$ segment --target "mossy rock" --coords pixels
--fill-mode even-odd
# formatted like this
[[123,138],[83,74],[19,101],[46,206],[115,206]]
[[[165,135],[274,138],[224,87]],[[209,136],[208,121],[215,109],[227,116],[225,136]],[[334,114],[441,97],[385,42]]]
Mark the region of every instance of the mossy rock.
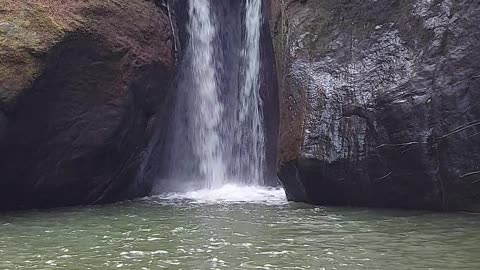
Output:
[[63,38],[68,30],[61,22],[56,22],[48,12],[47,7],[36,4],[30,4],[20,1],[14,9],[0,11],[4,15],[0,17],[0,103],[6,111],[15,101],[17,96],[21,93],[23,89],[27,89],[38,76],[43,68],[43,56]]
[[168,15],[151,0],[90,0],[76,1],[54,0],[0,0],[0,154],[0,210],[50,207],[109,202],[148,195],[150,182],[144,175],[147,171],[142,169],[149,160],[148,148],[151,138],[151,123],[162,108],[169,108],[164,103],[174,76],[174,55]]

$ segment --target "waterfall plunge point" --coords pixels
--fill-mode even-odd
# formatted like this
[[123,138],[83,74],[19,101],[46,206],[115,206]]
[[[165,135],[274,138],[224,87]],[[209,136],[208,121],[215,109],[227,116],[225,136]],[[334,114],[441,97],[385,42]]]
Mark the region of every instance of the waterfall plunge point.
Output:
[[[216,12],[209,0],[190,0],[188,11],[189,20],[187,28],[189,42],[182,63],[182,75],[178,81],[179,86],[176,100],[175,119],[169,178],[181,183],[175,183],[183,191],[187,190],[187,193],[170,193],[170,198],[188,198],[208,201],[208,197],[214,200],[227,201],[242,201],[242,198],[256,202],[261,197],[278,197],[278,192],[284,198],[283,190],[262,188],[265,163],[265,142],[262,101],[260,97],[260,36],[262,20],[262,0],[245,0],[242,31],[242,49],[229,51],[220,45],[223,34]],[[225,55],[236,55],[240,74],[227,74],[227,80],[238,76],[238,88],[227,87],[220,77],[226,64]]]

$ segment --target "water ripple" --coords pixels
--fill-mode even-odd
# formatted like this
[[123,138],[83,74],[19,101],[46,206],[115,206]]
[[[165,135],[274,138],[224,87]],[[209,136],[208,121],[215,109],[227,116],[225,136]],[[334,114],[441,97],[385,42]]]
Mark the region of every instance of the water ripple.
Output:
[[[12,213],[0,217],[0,224],[4,224],[0,233],[0,269],[187,269],[408,269],[480,269],[480,215],[442,214],[423,212],[316,207],[284,202],[284,195],[279,190],[271,189],[259,191],[255,188],[245,188],[243,197],[233,194],[232,187],[226,187],[231,193],[218,196],[219,192],[202,192],[165,195],[138,201],[106,206]],[[267,202],[257,198],[266,191],[273,199]]]

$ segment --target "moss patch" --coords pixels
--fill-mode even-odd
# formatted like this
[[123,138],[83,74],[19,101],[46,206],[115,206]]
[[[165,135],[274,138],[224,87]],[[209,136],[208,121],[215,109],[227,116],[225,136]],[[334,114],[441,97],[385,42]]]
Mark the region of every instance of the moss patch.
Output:
[[42,68],[42,56],[47,53],[49,49],[62,39],[68,29],[60,22],[55,21],[53,17],[49,14],[46,7],[36,4],[17,3],[19,4],[8,12],[4,9],[0,18],[0,106],[8,108],[10,104],[14,102],[19,93],[30,85],[40,72]]

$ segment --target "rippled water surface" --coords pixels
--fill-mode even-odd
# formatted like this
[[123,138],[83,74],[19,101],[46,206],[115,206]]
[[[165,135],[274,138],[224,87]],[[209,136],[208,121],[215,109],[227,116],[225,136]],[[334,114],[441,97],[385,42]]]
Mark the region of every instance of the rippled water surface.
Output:
[[440,214],[436,213],[313,207],[301,204],[285,203],[282,190],[271,190],[228,186],[216,191],[200,191],[183,194],[169,194],[164,196],[108,206],[13,213],[0,216],[0,269],[480,269],[480,216],[469,214]]

